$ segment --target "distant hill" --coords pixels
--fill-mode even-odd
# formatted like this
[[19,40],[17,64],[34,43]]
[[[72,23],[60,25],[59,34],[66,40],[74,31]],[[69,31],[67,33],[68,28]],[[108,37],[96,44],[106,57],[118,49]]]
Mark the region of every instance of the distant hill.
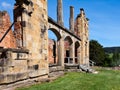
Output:
[[116,52],[120,53],[120,47],[105,47],[104,50],[106,53],[112,53]]

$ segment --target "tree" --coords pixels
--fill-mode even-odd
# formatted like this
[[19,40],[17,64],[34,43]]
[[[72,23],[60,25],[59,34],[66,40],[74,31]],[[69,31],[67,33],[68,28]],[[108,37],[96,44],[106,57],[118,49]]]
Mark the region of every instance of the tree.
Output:
[[120,65],[120,57],[118,52],[117,49],[116,49],[114,53],[113,54],[112,60],[113,58],[112,66],[116,66]]
[[103,66],[105,67],[109,67],[114,66],[112,65],[113,61],[112,57],[110,57],[110,54],[106,53],[105,54],[105,58],[103,62]]
[[92,61],[96,62],[97,65],[103,65],[103,64],[105,57],[105,53],[102,45],[98,43],[99,42],[95,40],[91,40],[90,43],[90,60],[94,60]]

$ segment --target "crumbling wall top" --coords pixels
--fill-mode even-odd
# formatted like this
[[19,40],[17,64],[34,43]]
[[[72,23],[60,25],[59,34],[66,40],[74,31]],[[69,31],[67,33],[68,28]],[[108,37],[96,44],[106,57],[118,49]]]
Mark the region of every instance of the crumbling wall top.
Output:
[[0,11],[0,18],[6,14],[8,12],[6,11]]

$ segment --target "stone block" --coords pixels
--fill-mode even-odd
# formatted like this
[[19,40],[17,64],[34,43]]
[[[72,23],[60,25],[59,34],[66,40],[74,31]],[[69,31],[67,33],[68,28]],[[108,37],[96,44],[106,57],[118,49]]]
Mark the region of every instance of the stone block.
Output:
[[29,74],[30,79],[31,78],[44,75],[48,75],[48,71],[45,69],[40,69],[38,70],[30,71]]
[[0,84],[1,84],[5,83],[6,77],[2,74],[0,74]]

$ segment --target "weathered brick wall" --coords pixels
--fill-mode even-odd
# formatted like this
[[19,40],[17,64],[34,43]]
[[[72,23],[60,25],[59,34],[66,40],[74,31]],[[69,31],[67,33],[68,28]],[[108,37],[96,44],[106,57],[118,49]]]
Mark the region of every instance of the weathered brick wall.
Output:
[[[10,18],[7,12],[5,11],[0,11],[0,40],[2,38],[5,33],[9,28],[11,25]],[[0,44],[0,47],[9,48],[15,48],[16,46],[15,37],[14,37],[12,29],[11,29],[7,35],[5,37]]]
[[[49,64],[57,64],[58,62],[58,50],[57,45],[55,46],[56,48],[55,49],[57,50],[54,50],[54,46],[56,43],[56,40],[55,42],[51,39],[49,39],[48,42],[49,43],[48,46],[48,58]],[[54,56],[54,54],[55,54],[55,55]]]
[[69,41],[64,41],[64,57],[66,57],[66,50],[70,50],[70,45]]
[[49,53],[48,52],[49,58],[48,56],[49,64],[54,64],[54,57],[53,52],[54,50],[53,49],[54,41],[50,39],[49,38],[49,43],[48,47]]
[[[49,64],[55,64],[54,62],[54,58],[53,51],[54,53],[53,46],[54,45],[55,45],[54,41],[50,39],[49,39],[48,43],[49,41],[48,48],[49,51],[48,52],[49,57],[48,55]],[[70,48],[70,44],[69,46],[70,43],[68,41],[64,41],[64,47],[65,51],[64,49],[65,53],[64,51],[64,57],[66,57],[66,50],[69,50]],[[56,64],[58,63],[58,49],[56,45]],[[55,40],[55,42],[56,42],[56,41]]]

